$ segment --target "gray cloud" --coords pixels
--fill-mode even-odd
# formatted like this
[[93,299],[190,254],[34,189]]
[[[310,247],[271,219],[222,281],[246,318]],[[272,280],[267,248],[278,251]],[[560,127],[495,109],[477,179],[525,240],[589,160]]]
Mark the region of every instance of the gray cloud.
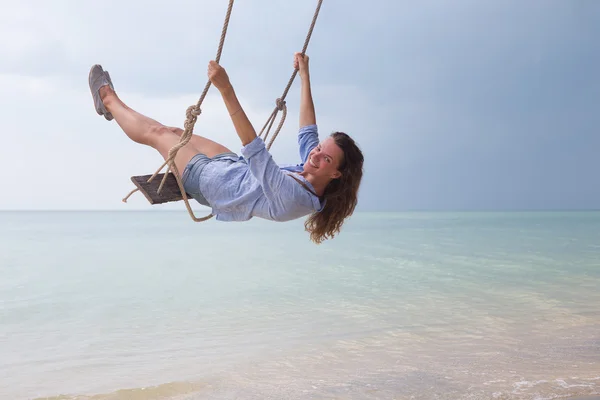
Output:
[[[598,38],[600,34],[600,4],[591,1],[499,2],[462,1],[449,3],[427,1],[415,3],[376,0],[354,7],[340,0],[326,0],[323,6],[309,49],[316,106],[322,134],[341,129],[354,135],[366,154],[365,179],[361,194],[360,209],[386,209],[593,208],[600,202],[600,189],[593,183],[600,164],[597,157],[599,118],[594,107],[600,99]],[[206,82],[206,64],[215,54],[227,2],[172,1],[164,4],[143,5],[136,0],[103,2],[93,10],[81,2],[62,0],[51,4],[32,0],[6,12],[0,34],[25,42],[17,47],[12,41],[0,41],[0,50],[9,55],[0,61],[0,73],[54,79],[73,93],[86,93],[88,66],[99,61],[109,69],[120,91],[151,115],[181,126],[186,107],[199,96]],[[301,49],[316,2],[255,1],[236,2],[222,60],[246,106],[254,112],[255,127],[260,128],[289,79],[293,52]],[[225,142],[237,151],[237,139],[217,97],[211,97],[201,118],[202,132]],[[289,118],[273,149],[278,162],[296,162],[295,133],[297,126],[298,81],[288,96]],[[53,132],[103,129],[91,114],[77,116],[78,127],[69,128],[55,118],[45,122]],[[105,139],[125,157],[140,149],[120,139]],[[5,104],[5,112],[17,115],[27,107],[12,100]],[[143,161],[154,167],[155,155],[148,155]],[[76,109],[82,114],[91,107],[89,103]],[[111,176],[116,177],[124,164],[118,164]],[[48,104],[50,114],[64,115]],[[105,199],[94,206],[114,204]]]

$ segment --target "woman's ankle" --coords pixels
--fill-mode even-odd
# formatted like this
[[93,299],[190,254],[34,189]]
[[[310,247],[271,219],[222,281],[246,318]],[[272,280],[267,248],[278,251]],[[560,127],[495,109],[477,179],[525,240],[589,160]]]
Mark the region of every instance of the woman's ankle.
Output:
[[101,88],[100,88],[99,92],[101,100],[105,107],[108,109],[118,100],[115,92],[108,85]]
[[107,85],[106,85],[102,87],[101,87],[99,91],[100,97],[103,103],[104,102],[108,99],[106,98],[114,97],[112,96],[116,93]]

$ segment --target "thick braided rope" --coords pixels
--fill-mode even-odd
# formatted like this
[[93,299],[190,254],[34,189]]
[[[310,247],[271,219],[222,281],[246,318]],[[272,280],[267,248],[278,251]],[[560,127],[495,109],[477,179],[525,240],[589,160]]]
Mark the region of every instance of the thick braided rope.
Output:
[[[174,160],[179,149],[186,145],[192,137],[194,126],[201,111],[200,107],[206,97],[212,81],[208,80],[197,104],[190,106],[186,111],[186,120],[184,124],[184,131],[181,136],[179,143],[171,148],[165,161],[149,179],[148,182],[151,182],[167,164],[169,165],[158,190],[160,192],[168,176],[169,170],[172,170],[177,182],[187,209],[192,219],[197,222],[204,221],[212,217],[212,214],[202,218],[196,218],[192,210],[178,170]],[[235,0],[229,0],[228,6],[216,57],[215,61],[219,63],[221,56],[233,6]],[[129,197],[139,189],[135,189],[126,196],[123,200],[125,203]]]
[[[281,120],[270,141],[267,145],[267,149],[269,150],[280,131],[287,115],[287,109],[285,99],[298,72],[298,69],[295,69],[281,97],[276,100],[276,107],[258,135],[266,142],[270,130],[274,122],[279,111],[283,111]],[[306,53],[317,19],[323,0],[319,0],[315,12],[301,52],[302,56]],[[268,128],[265,133],[264,137],[262,136],[268,124]]]

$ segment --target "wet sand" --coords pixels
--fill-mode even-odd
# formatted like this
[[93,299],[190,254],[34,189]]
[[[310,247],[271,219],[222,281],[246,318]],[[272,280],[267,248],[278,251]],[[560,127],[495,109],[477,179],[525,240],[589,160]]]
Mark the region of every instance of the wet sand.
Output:
[[570,397],[565,400],[600,400],[600,396],[587,396],[583,397]]

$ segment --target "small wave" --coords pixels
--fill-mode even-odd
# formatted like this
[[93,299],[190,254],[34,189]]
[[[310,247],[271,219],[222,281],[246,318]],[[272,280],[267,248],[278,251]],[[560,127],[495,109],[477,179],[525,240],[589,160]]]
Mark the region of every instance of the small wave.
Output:
[[[514,382],[512,394],[522,396],[529,396],[535,394],[535,400],[550,400],[564,398],[579,398],[579,396],[593,396],[597,395],[598,393],[595,383],[591,382],[597,379],[589,378],[580,379],[573,376],[573,380],[578,379],[578,381],[569,383],[564,379],[545,380],[525,381]],[[535,389],[533,392],[531,389]],[[595,399],[595,397],[589,399]]]
[[104,394],[86,395],[62,395],[51,397],[38,398],[33,400],[166,400],[173,399],[198,392],[207,387],[206,384],[187,382],[173,382],[154,386],[137,388],[123,389],[113,392]]

